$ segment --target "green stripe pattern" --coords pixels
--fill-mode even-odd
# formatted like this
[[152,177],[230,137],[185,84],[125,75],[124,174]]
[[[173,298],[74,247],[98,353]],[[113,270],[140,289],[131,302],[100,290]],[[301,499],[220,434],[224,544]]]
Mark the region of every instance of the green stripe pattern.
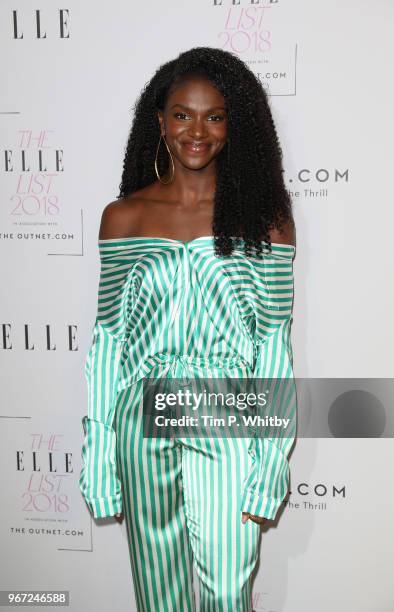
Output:
[[[195,610],[191,596],[193,555],[200,580],[200,610],[251,610],[249,578],[257,559],[259,526],[251,521],[241,525],[240,510],[274,520],[288,490],[289,482],[288,455],[295,439],[295,431],[291,430],[286,438],[261,438],[255,433],[249,438],[144,438],[142,424],[142,384],[145,377],[251,377],[293,378],[290,332],[292,320],[294,246],[272,243],[272,251],[261,258],[245,255],[241,240],[230,257],[216,257],[212,235],[186,242],[167,238],[134,237],[99,240],[100,268],[97,314],[85,363],[88,397],[87,413],[82,419],[84,436],[79,487],[94,518],[108,517],[124,510],[138,610]],[[291,387],[285,402],[289,422],[295,423],[296,405],[295,388]]]

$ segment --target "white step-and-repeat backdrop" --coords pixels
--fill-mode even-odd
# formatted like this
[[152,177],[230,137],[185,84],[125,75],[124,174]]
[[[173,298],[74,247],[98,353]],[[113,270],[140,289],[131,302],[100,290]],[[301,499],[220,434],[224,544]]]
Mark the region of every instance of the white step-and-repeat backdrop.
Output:
[[[0,590],[69,590],[71,611],[120,612],[136,610],[124,523],[92,520],[76,483],[81,465],[82,417],[86,410],[86,389],[83,366],[95,313],[99,264],[97,242],[101,210],[118,195],[124,150],[136,97],[159,65],[193,46],[215,46],[235,52],[255,71],[269,94],[284,153],[286,183],[293,197],[297,234],[293,344],[296,376],[310,378],[389,378],[394,376],[393,203],[392,193],[394,4],[391,0],[334,2],[299,0],[165,0],[62,3],[3,0],[0,6],[2,84],[0,101],[1,157],[0,257],[1,263],[1,361],[0,460],[1,470],[0,543],[1,557]],[[262,612],[394,612],[394,533],[393,440],[381,429],[379,438],[300,438],[291,457],[291,495],[277,523],[262,530],[261,556],[253,588],[254,610]],[[374,400],[387,417],[393,409],[393,402],[377,393]],[[323,407],[305,396],[310,416]]]

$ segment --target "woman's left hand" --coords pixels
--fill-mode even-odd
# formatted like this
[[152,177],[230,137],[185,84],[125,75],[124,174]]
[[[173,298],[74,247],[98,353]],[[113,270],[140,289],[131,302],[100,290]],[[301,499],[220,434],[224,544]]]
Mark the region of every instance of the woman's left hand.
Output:
[[246,512],[242,512],[242,523],[246,523],[248,519],[258,524],[263,524],[266,520],[266,518],[257,516],[255,515],[251,515],[250,513]]

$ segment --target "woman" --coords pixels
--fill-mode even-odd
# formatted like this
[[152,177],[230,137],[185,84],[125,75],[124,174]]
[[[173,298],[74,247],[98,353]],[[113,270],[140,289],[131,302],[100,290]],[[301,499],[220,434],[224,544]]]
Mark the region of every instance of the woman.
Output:
[[[274,519],[289,487],[288,455],[294,440],[294,431],[281,441],[258,437],[217,438],[143,437],[143,378],[206,378],[293,377],[290,335],[293,294],[292,262],[295,252],[295,237],[290,198],[283,183],[281,153],[267,98],[258,80],[239,58],[218,48],[193,48],[160,67],[140,95],[125,153],[123,174],[118,199],[104,207],[99,236],[101,266],[97,316],[86,364],[89,398],[88,413],[84,418],[83,464],[79,484],[93,517],[125,516],[135,592],[138,610],[183,612],[195,609],[192,580],[193,561],[199,578],[200,611],[251,610],[251,574],[258,560],[260,524],[267,519]],[[294,416],[295,404],[292,398],[287,410]]]

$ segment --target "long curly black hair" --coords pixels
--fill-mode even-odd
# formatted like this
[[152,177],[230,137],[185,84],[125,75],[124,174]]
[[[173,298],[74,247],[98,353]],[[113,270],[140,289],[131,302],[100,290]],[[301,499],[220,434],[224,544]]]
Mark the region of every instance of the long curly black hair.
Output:
[[[246,255],[259,256],[265,249],[272,250],[269,230],[275,228],[280,232],[284,222],[293,222],[291,198],[285,187],[283,178],[282,153],[267,96],[260,82],[243,61],[231,53],[218,48],[196,47],[180,54],[177,58],[161,65],[143,89],[133,108],[134,116],[126,147],[118,199],[153,183],[157,180],[154,164],[160,132],[157,110],[164,110],[167,98],[173,86],[178,85],[185,77],[196,75],[208,78],[224,97],[228,120],[227,142],[216,158],[217,172],[212,230],[215,240],[215,254],[220,255],[232,255],[234,244],[232,237],[243,240]],[[166,155],[158,156],[158,169],[161,177],[167,172],[169,163],[168,151]]]

